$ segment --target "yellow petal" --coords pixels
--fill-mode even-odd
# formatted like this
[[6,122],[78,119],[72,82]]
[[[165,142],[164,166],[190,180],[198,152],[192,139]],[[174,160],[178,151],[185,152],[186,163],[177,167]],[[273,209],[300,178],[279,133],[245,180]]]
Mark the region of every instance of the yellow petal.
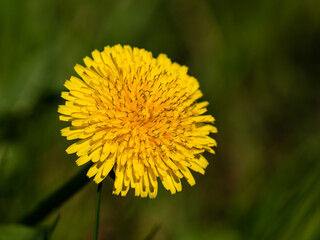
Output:
[[102,176],[102,170],[101,167],[95,176],[94,179],[93,179],[95,183],[99,184],[105,177],[106,176]]
[[204,158],[201,154],[197,163],[200,164],[198,165],[205,169],[209,164],[209,163],[205,158],[205,156]]
[[182,174],[184,175],[187,181],[190,185],[191,186],[195,185],[195,181],[194,178],[191,173],[188,169],[189,168],[184,168],[182,169],[181,170]]
[[99,165],[96,163],[88,170],[87,175],[89,178],[90,178],[97,174],[101,166],[102,165]]
[[80,166],[88,162],[89,160],[90,162],[90,159],[88,155],[86,154],[84,155],[83,155],[76,160],[76,164],[79,166]]
[[182,189],[182,185],[179,177],[171,171],[170,172],[171,178],[174,185],[174,186],[179,193]]
[[113,193],[117,195],[119,195],[122,190],[123,183],[124,177],[124,172],[125,168],[124,167],[120,167],[118,164],[115,171],[115,177],[116,175],[114,185],[114,191]]
[[110,159],[109,161],[109,159],[105,161],[103,168],[103,175],[106,176],[107,176],[113,167],[114,165],[114,160]]
[[99,147],[96,149],[92,152],[91,151],[90,157],[92,160],[92,162],[96,162],[100,160],[101,156],[102,147]]
[[80,149],[88,147],[90,142],[90,139],[83,139],[85,140],[80,140],[77,142],[68,147],[66,150],[67,153],[70,154],[74,153],[80,150]]
[[204,169],[194,162],[191,162],[190,169],[191,169],[202,174],[203,176],[205,172]]

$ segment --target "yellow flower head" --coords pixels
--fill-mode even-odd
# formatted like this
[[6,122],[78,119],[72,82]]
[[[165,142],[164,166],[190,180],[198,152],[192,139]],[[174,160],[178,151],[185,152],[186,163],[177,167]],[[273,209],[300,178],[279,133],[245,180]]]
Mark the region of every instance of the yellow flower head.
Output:
[[214,118],[210,115],[203,115],[209,102],[196,102],[202,96],[197,79],[187,74],[187,67],[174,63],[164,54],[160,54],[157,58],[153,58],[152,53],[145,50],[126,46],[117,45],[112,47],[107,46],[102,53],[96,50],[92,52],[93,59],[85,57],[84,62],[86,66],[76,65],[75,70],[81,78],[72,77],[64,83],[69,92],[62,92],[62,97],[66,100],[65,105],[59,105],[60,120],[71,122],[71,126],[61,130],[62,135],[69,140],[80,139],[65,150],[68,154],[77,153],[77,165],[82,165],[90,161],[93,163],[86,176],[93,177],[96,183],[100,183],[109,173],[113,169],[115,173],[114,194],[125,196],[130,187],[135,189],[135,196],[155,198],[158,190],[158,176],[166,189],[173,194],[182,189],[180,178],[185,177],[190,185],[194,185],[195,181],[189,169],[203,174],[209,162],[201,155],[205,151],[214,153],[213,147],[217,144],[208,134],[217,132],[216,128],[209,123],[214,123]]

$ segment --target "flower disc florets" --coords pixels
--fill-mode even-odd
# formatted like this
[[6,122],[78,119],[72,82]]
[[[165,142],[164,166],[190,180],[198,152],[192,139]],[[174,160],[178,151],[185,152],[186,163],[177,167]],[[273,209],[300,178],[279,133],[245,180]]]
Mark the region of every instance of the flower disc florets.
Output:
[[66,136],[68,140],[80,139],[66,150],[68,154],[76,153],[79,157],[76,162],[79,166],[90,161],[94,163],[87,173],[88,177],[94,177],[95,183],[100,183],[109,173],[113,169],[115,173],[114,194],[125,196],[130,187],[135,189],[135,195],[153,198],[157,195],[158,187],[158,176],[166,189],[170,190],[172,194],[182,189],[180,179],[185,177],[190,185],[194,185],[195,181],[189,169],[203,173],[209,162],[201,155],[205,151],[214,153],[212,147],[216,146],[216,142],[208,135],[217,131],[215,127],[210,124],[214,122],[214,118],[210,115],[203,115],[209,102],[196,102],[202,96],[198,81],[187,74],[187,67],[171,62],[167,56],[161,53],[156,59],[147,50],[117,45],[113,47],[105,47],[104,51],[100,52],[96,50],[92,52],[93,60],[88,57],[84,58],[85,67],[76,64],[75,69],[80,78],[72,77],[64,83],[69,92],[62,92],[62,97],[66,100],[65,105],[59,106],[60,120],[71,122],[71,126],[61,130],[62,135]]

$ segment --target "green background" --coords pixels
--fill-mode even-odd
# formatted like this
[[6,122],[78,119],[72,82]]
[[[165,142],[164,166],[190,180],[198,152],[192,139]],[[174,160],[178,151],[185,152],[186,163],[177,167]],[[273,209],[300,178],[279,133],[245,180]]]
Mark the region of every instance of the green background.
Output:
[[[161,185],[157,199],[134,198],[132,189],[126,198],[112,195],[112,179],[105,180],[102,195],[100,239],[144,239],[156,232],[154,239],[210,239],[225,240],[248,239],[320,239],[320,130],[320,2],[316,0],[246,0],[242,1],[176,0],[152,0],[86,1],[82,0],[30,1],[0,1],[0,224],[12,223],[36,206],[38,202],[72,177],[80,170],[75,163],[76,155],[66,155],[65,150],[70,143],[60,135],[60,129],[68,125],[58,121],[58,104],[63,104],[60,94],[65,80],[76,74],[72,67],[95,49],[102,50],[105,45],[128,44],[149,50],[156,56],[160,53],[166,53],[172,60],[189,67],[189,73],[199,80],[204,95],[203,99],[210,102],[208,110],[215,118],[219,133],[214,136],[218,142],[217,155],[207,156],[210,163],[204,176],[194,173],[197,184],[192,188],[183,180],[183,191],[172,196]],[[51,223],[60,213],[60,219],[50,239],[92,239],[94,226],[96,193],[96,184],[91,182],[46,219],[42,224]],[[20,227],[22,236],[36,234],[33,230]],[[0,239],[21,239],[17,237],[4,238],[4,230],[0,226]]]

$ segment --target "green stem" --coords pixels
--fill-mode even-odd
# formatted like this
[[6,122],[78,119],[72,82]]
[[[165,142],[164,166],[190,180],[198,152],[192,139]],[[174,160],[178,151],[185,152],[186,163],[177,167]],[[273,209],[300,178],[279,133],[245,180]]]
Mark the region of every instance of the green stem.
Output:
[[90,180],[86,175],[87,172],[91,165],[87,165],[89,166],[84,167],[80,172],[68,181],[58,189],[46,198],[39,203],[32,211],[24,216],[20,219],[19,223],[27,225],[34,225],[40,222],[63,203],[67,200],[87,184]]
[[98,185],[97,193],[97,197],[96,214],[95,231],[94,240],[98,240],[99,223],[100,215],[100,209],[101,195],[102,183],[101,181]]
[[[22,217],[18,222],[18,223],[26,225],[31,225],[29,226],[35,225],[40,222],[44,219],[51,213],[60,206],[77,192],[85,186],[88,182],[92,180],[87,177],[86,174],[89,169],[92,165],[88,164],[76,175],[51,194],[46,198],[36,205],[36,206],[33,210]],[[115,175],[113,171],[109,172],[109,177],[114,180],[115,179]]]

